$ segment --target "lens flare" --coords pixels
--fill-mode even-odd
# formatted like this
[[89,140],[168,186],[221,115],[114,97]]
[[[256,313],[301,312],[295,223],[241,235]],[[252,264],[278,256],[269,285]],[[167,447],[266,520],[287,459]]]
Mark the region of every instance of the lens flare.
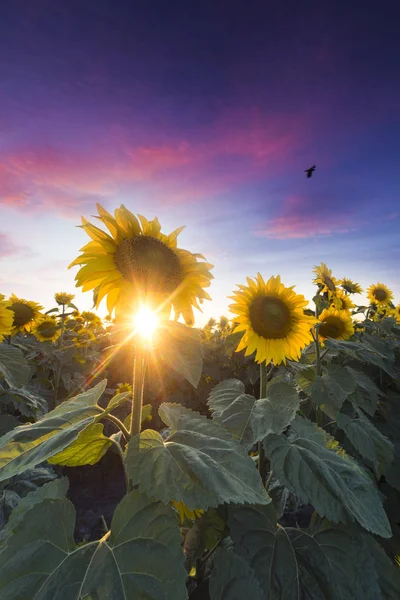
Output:
[[148,307],[143,305],[140,308],[133,318],[134,332],[136,334],[138,334],[143,338],[147,340],[151,340],[154,332],[159,324],[159,320],[156,313]]

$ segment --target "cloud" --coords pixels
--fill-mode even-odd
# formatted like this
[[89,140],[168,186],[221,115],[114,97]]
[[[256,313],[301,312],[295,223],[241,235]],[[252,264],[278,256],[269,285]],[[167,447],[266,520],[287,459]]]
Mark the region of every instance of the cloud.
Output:
[[256,227],[254,235],[267,237],[275,239],[296,239],[327,236],[331,236],[335,234],[343,234],[355,231],[352,215],[348,215],[342,214],[342,211],[326,209],[323,205],[317,203],[311,198],[307,198],[293,195],[287,197],[284,202],[281,214]]
[[180,203],[186,201],[209,200],[220,194],[226,193],[244,184],[264,179],[279,172],[288,161],[301,142],[301,123],[285,118],[266,118],[258,110],[234,112],[184,139],[169,138],[165,141],[151,143],[138,145],[120,135],[101,140],[91,149],[69,148],[42,143],[0,153],[0,202],[21,210],[35,211],[54,210],[63,214],[73,214],[97,200],[106,201],[124,193],[140,192],[144,196],[156,198],[160,202]]
[[0,232],[0,259],[18,254],[23,250],[23,248],[14,244],[9,235]]

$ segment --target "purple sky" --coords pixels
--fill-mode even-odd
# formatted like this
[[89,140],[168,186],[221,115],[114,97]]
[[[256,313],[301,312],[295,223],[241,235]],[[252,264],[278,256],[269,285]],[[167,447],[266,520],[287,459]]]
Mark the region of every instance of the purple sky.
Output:
[[[54,291],[74,291],[74,273],[65,269],[86,241],[83,231],[75,228],[81,214],[94,215],[97,200],[110,210],[121,204],[150,218],[157,214],[165,231],[187,224],[179,239],[182,246],[205,254],[215,267],[211,294],[215,300],[204,308],[205,317],[224,313],[234,285],[259,271],[266,277],[281,273],[284,283],[311,297],[312,265],[325,261],[338,277],[349,276],[365,286],[381,280],[394,290],[400,303],[400,166],[400,38],[398,32],[400,9],[396,2],[353,2],[345,4],[322,1],[269,3],[264,0],[207,2],[94,0],[6,0],[0,10],[0,292],[17,294],[51,306]],[[90,308],[91,294],[78,295],[80,306]],[[309,181],[303,170],[315,163],[318,169]]]

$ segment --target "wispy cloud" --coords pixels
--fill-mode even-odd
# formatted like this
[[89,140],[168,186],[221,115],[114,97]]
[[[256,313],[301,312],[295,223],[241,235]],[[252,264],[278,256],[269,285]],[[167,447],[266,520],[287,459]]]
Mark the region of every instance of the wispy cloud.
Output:
[[259,236],[263,236],[275,239],[297,239],[314,237],[329,236],[336,234],[343,234],[355,231],[354,221],[351,214],[343,214],[343,211],[328,209],[322,205],[314,202],[312,198],[291,195],[287,197],[283,203],[280,214],[257,226],[255,230],[255,235]]
[[21,253],[24,249],[14,243],[9,235],[0,232],[0,259],[11,256]]
[[166,142],[136,145],[133,141],[116,137],[101,141],[90,151],[43,144],[0,153],[0,202],[22,210],[39,211],[51,209],[61,213],[73,213],[96,200],[104,200],[114,198],[122,192],[136,190],[148,195],[158,196],[160,202],[167,201],[173,203],[202,199],[206,200],[227,192],[247,182],[261,180],[277,173],[290,158],[301,142],[301,123],[281,118],[268,119],[257,111],[242,111],[225,116],[207,128],[186,139],[170,139]]

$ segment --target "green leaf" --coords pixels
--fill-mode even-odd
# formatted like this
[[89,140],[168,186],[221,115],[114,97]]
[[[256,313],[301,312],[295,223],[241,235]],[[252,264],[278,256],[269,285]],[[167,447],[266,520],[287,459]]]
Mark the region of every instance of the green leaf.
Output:
[[46,315],[56,312],[58,313],[59,312],[59,308],[58,307],[54,307],[56,308],[53,308],[49,310],[44,313]]
[[64,498],[68,488],[68,479],[63,477],[49,482],[29,493],[23,498],[19,500],[18,506],[14,509],[6,526],[0,534],[0,546],[3,546],[12,535],[25,516],[26,512],[42,501],[47,498]]
[[[143,423],[148,420],[149,422],[151,419],[152,410],[152,406],[151,404],[147,404],[142,406],[142,414],[141,423]],[[131,420],[131,414],[127,414],[129,415],[124,419],[124,424],[128,431],[130,430]]]
[[41,417],[47,412],[48,408],[46,400],[24,388],[9,388],[6,393],[0,396],[1,400],[11,403],[21,414],[30,417],[34,416],[36,419]]
[[21,424],[19,420],[15,417],[11,415],[6,414],[2,415],[0,415],[0,436],[2,436],[6,433],[10,431]]
[[311,532],[295,529],[276,526],[268,507],[229,507],[229,525],[236,552],[245,560],[254,571],[257,579],[268,600],[299,600],[305,598],[309,600],[379,600],[379,591],[371,558],[360,535],[354,529],[333,526],[327,523],[323,529]]
[[224,503],[245,503],[267,504],[270,499],[263,487],[258,473],[245,448],[238,443],[223,427],[201,415],[177,404],[161,404],[159,413],[164,422],[173,430],[165,441],[158,432],[151,430],[142,431],[139,450],[134,439],[129,443],[126,458],[126,466],[133,485],[137,485],[146,493],[166,503],[171,500],[182,501],[191,509],[206,509]]
[[359,371],[350,367],[346,367],[347,369],[356,381],[357,386],[355,392],[348,398],[366,411],[369,415],[373,416],[376,410],[378,399],[385,395],[367,374],[362,371]]
[[361,342],[354,342],[330,339],[325,340],[325,346],[332,349],[343,353],[352,358],[354,358],[365,364],[371,364],[382,369],[391,376],[398,376],[398,371],[388,360],[385,356],[369,345],[364,344]]
[[21,388],[27,384],[29,376],[29,365],[21,350],[10,345],[0,344],[0,371],[7,383],[10,387]]
[[[298,432],[295,438],[290,440],[282,435],[270,435],[264,441],[265,451],[271,462],[271,467],[280,482],[297,495],[301,502],[312,504],[321,516],[325,516],[333,522],[346,522],[356,519],[365,529],[383,537],[392,537],[391,529],[378,493],[369,477],[363,472],[353,460],[341,456],[325,447],[321,441]],[[317,436],[324,436],[325,432],[310,422],[298,416],[294,423],[295,429],[298,422],[304,428],[303,420],[307,423],[307,429],[311,425]]]
[[72,303],[70,303],[67,305],[68,307],[73,309],[74,310],[79,312],[79,310],[76,305],[71,302]]
[[36,423],[21,426],[8,433],[0,439],[0,482],[40,463],[61,451],[75,441],[81,431],[94,421],[95,417],[102,413],[102,409],[96,404],[107,386],[105,380],[91,389],[78,395],[70,400],[64,402]]
[[270,433],[281,434],[294,418],[299,406],[299,396],[292,386],[283,382],[272,382],[267,387],[266,398],[256,400],[253,396],[246,394],[244,384],[236,379],[230,379],[215,386],[211,393],[207,403],[213,415],[213,419],[223,426],[242,444],[247,448],[251,448],[255,442],[260,441]]
[[158,330],[154,341],[156,354],[171,368],[180,374],[196,388],[198,384],[202,373],[203,355],[200,330],[190,327],[174,321],[169,321]]
[[247,598],[251,598],[251,600],[264,600],[265,596],[258,583],[254,575],[254,572],[245,561],[236,554],[225,549],[219,548],[215,554],[215,561],[214,568],[211,574],[209,586],[211,600],[235,600]]
[[371,462],[373,466],[378,479],[393,460],[394,456],[394,448],[390,440],[386,437],[365,417],[361,411],[356,411],[355,417],[351,417],[342,412],[337,417],[337,426],[344,431],[349,440],[353,446],[361,455],[364,458]]
[[400,568],[394,565],[378,542],[370,536],[364,536],[366,540],[367,546],[374,560],[374,564],[378,577],[378,583],[384,600],[398,600],[400,596]]
[[331,416],[335,415],[349,395],[356,389],[356,381],[346,368],[336,365],[331,365],[326,368],[326,373],[320,377],[317,377],[311,387],[311,400]]
[[48,463],[72,467],[96,464],[104,456],[113,442],[107,437],[103,435],[103,425],[100,423],[93,423],[80,432],[76,440],[66,448],[48,459]]
[[125,600],[129,598],[155,600],[186,600],[187,596],[179,531],[172,509],[146,498],[137,491],[133,491],[125,497],[116,509],[111,524],[111,532],[97,542],[93,542],[77,547],[73,538],[75,511],[70,501],[66,499],[47,498],[27,511],[0,553],[0,597],[4,600],[59,600],[103,599]]
[[122,404],[127,401],[131,398],[131,394],[128,392],[121,392],[123,393],[119,393],[112,397],[103,413],[103,417],[104,416],[110,413]]
[[400,492],[400,443],[398,440],[394,446],[394,459],[386,470],[384,474],[387,482],[392,487]]

